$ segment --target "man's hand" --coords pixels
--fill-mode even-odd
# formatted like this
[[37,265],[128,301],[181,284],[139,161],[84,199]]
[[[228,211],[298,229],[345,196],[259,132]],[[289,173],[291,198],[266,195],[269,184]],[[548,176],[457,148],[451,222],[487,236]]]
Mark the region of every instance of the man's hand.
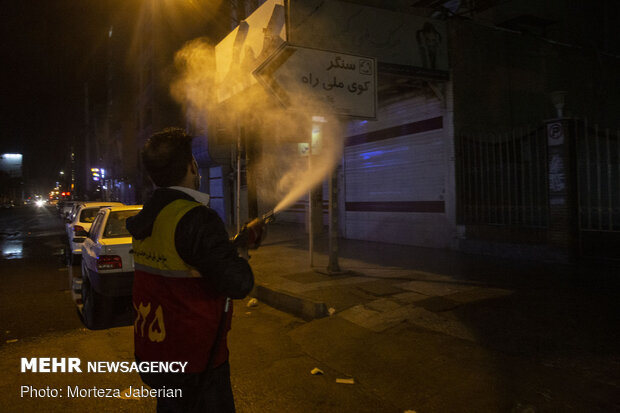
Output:
[[266,222],[261,218],[255,218],[254,220],[244,225],[239,233],[235,235],[232,241],[236,248],[257,249],[266,235]]

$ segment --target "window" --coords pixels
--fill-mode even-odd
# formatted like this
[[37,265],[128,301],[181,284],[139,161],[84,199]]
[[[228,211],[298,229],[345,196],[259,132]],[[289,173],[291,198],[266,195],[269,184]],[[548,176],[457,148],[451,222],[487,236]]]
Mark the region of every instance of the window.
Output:
[[126,219],[135,215],[140,211],[138,210],[128,210],[126,211],[112,211],[109,216],[106,225],[104,232],[103,237],[107,238],[111,238],[130,237],[131,235],[126,228]]
[[98,234],[100,230],[101,225],[105,218],[105,211],[103,211],[99,213],[94,221],[93,226],[92,226],[88,237],[92,240],[96,242],[98,239]]
[[83,209],[80,213],[80,222],[87,223],[93,223],[97,215],[98,211],[102,209],[103,208],[109,207],[112,205],[106,205],[102,206],[94,207]]
[[91,223],[94,221],[97,214],[100,208],[84,208],[80,213],[80,217],[79,221],[83,223]]

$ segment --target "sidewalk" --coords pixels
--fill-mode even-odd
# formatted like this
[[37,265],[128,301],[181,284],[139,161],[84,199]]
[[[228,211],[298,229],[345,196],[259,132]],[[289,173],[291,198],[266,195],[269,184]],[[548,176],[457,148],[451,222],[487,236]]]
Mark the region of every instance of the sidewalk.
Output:
[[[291,334],[318,358],[331,356],[333,364],[373,384],[375,390],[390,381],[400,392],[389,386],[384,389],[385,394],[393,394],[395,406],[423,405],[427,411],[554,411],[569,409],[575,411],[620,411],[620,307],[618,300],[620,273],[617,266],[608,263],[565,266],[470,255],[450,251],[339,239],[341,276],[323,274],[328,262],[326,238],[317,241],[313,269],[309,267],[308,240],[301,226],[274,223],[262,247],[252,254],[251,262],[256,278],[255,296],[259,301],[312,322]],[[391,363],[383,360],[360,367],[360,360],[372,360],[377,354],[358,349],[363,341],[373,342],[376,352],[398,354]],[[422,384],[419,377],[406,377],[402,366],[413,366],[418,374],[423,371],[427,380]],[[323,333],[339,339],[326,344]],[[374,377],[365,376],[370,369],[376,372]],[[463,410],[463,402],[473,403]]]
[[[308,236],[301,225],[276,223],[270,225],[268,235],[259,250],[251,251],[251,263],[256,275],[256,287],[254,294],[273,301],[271,305],[307,320],[328,316],[329,307],[341,312],[356,305],[365,304],[378,298],[391,297],[401,302],[415,303],[427,308],[429,299],[433,298],[437,306],[441,300],[452,308],[441,307],[434,310],[448,311],[462,305],[534,290],[554,295],[561,294],[599,294],[608,295],[614,291],[620,291],[620,263],[582,263],[574,265],[554,264],[466,254],[454,251],[353,240],[339,239],[339,263],[343,274],[327,275],[328,245],[326,234],[321,235],[315,245],[312,268],[308,248]],[[290,302],[278,295],[290,296]],[[299,307],[287,308],[292,304]],[[296,301],[304,301],[303,305]]]

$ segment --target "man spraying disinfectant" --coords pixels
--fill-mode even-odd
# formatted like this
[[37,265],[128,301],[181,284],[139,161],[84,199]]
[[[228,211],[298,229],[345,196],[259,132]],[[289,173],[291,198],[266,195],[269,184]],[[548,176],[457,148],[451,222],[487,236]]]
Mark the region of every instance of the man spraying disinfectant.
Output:
[[247,224],[234,240],[230,241],[223,222],[215,211],[208,207],[208,195],[198,191],[200,180],[198,166],[191,152],[191,138],[182,129],[167,129],[153,135],[146,143],[141,153],[143,165],[157,188],[140,213],[127,220],[127,228],[134,238],[133,244],[135,264],[133,303],[136,314],[134,326],[135,357],[137,361],[188,361],[185,373],[141,374],[143,381],[153,388],[182,389],[182,397],[157,397],[157,412],[234,412],[235,408],[230,379],[227,339],[232,317],[232,299],[242,299],[253,289],[254,277],[248,261],[240,256],[237,249],[257,248],[264,237],[264,225],[274,219],[272,212]]

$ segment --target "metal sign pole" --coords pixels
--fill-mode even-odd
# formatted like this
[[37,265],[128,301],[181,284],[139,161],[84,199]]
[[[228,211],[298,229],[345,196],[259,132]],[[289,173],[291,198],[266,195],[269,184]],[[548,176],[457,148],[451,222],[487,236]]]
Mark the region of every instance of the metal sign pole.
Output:
[[[313,216],[315,212],[313,206],[313,188],[310,188],[308,195],[308,222],[309,244],[309,265],[311,269],[314,264],[313,258],[314,244],[314,233]],[[308,160],[308,165],[310,174],[312,170],[312,134],[309,141]]]
[[327,270],[329,274],[341,273],[338,260],[338,193],[339,189],[338,184],[339,169],[337,166],[332,173],[329,182],[329,260]]
[[236,218],[237,234],[241,231],[241,170],[241,125],[239,119],[237,119],[237,161],[236,194]]

